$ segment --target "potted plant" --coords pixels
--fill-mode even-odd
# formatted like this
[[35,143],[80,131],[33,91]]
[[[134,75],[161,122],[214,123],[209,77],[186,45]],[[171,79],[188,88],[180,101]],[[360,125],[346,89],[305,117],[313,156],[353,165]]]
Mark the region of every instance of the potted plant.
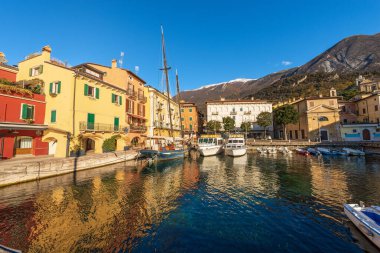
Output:
[[78,157],[84,155],[85,155],[85,151],[83,150],[79,144],[75,144],[70,150],[70,157]]

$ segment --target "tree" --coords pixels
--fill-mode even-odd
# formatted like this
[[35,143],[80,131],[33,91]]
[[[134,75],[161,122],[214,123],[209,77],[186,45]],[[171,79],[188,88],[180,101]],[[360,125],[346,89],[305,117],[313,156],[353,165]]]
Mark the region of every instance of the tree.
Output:
[[272,114],[269,112],[260,112],[257,117],[257,124],[262,127],[264,128],[264,138],[266,138],[266,129],[267,127],[272,125]]
[[250,122],[242,122],[240,127],[243,131],[248,132],[251,128],[252,123]]
[[219,121],[211,120],[212,121],[208,121],[206,127],[208,131],[213,132],[218,132],[221,128],[221,123]]
[[225,131],[228,132],[234,129],[235,127],[235,120],[233,118],[229,117],[224,117],[223,120],[223,126]]
[[282,125],[284,130],[284,139],[287,140],[287,138],[286,125],[291,124],[295,124],[297,123],[299,119],[299,115],[296,109],[291,105],[285,105],[278,108],[274,111],[274,119],[276,123]]

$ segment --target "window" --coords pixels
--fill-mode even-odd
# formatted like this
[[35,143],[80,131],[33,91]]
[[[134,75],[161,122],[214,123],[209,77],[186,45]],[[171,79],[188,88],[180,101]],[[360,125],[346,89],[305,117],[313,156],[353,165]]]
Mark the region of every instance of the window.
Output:
[[346,107],[344,106],[342,106],[342,112],[346,112]]
[[182,130],[184,130],[184,125],[181,126]]
[[59,81],[54,82],[50,83],[49,88],[49,93],[53,95],[56,95],[60,93],[61,89],[61,82]]
[[378,111],[378,105],[375,105],[375,111]]
[[189,117],[189,120],[192,121],[192,117]]
[[56,123],[56,110],[52,110],[51,113],[51,118],[50,122],[52,123]]
[[31,77],[39,75],[43,73],[43,65],[40,65],[29,69],[29,76],[31,76]]
[[347,119],[343,119],[343,123],[346,124],[347,124]]
[[184,118],[181,118],[181,121],[184,121]]
[[305,139],[305,131],[303,130],[301,130],[301,135],[302,137],[300,138]]
[[126,109],[127,113],[133,114],[134,112],[134,102],[131,100],[127,100],[126,105]]
[[356,133],[358,131],[355,129],[353,129],[353,133]]
[[364,107],[362,110],[363,114],[367,113],[366,112],[366,109]]
[[192,108],[191,109],[190,107],[189,112],[192,112]]
[[314,102],[312,101],[309,102],[310,107],[313,107],[314,106]]
[[194,130],[193,129],[193,127],[191,123],[190,125],[190,131]]
[[243,111],[243,108],[241,106],[240,111]]
[[185,109],[181,108],[181,112],[184,112],[184,110]]
[[289,138],[292,139],[293,137],[291,129],[289,132]]
[[21,119],[25,119],[23,120],[30,119],[34,119],[34,106],[32,105],[25,104],[21,104]]
[[112,92],[112,103],[116,104],[117,105],[122,105],[122,97],[116,94],[113,94]]
[[16,139],[16,148],[19,149],[30,149],[32,148],[32,144],[33,140],[32,137],[19,137],[19,135]]
[[295,130],[295,139],[298,139],[298,130]]
[[90,86],[87,84],[85,84],[84,87],[84,95],[87,96],[94,98],[99,99],[99,88],[96,88],[92,86]]

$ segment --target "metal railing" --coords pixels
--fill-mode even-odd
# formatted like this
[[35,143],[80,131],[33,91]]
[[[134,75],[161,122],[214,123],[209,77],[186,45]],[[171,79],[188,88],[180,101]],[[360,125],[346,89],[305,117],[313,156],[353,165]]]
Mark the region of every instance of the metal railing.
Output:
[[238,113],[236,111],[232,111],[231,110],[230,115],[236,115]]
[[130,97],[136,97],[136,91],[132,90],[133,89],[129,89],[128,88],[127,93]]
[[120,132],[125,131],[126,128],[127,127],[118,125],[101,123],[95,123],[85,122],[81,121],[79,127],[80,131],[92,131],[111,132]]
[[251,111],[248,111],[244,112],[244,115],[250,115],[251,113]]
[[138,95],[138,100],[139,100],[144,103],[148,102],[147,101],[147,97],[142,95]]

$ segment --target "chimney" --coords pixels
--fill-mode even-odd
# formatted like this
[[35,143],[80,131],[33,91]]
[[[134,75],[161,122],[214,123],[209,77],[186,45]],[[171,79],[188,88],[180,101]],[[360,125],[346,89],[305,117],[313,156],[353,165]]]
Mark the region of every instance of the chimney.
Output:
[[117,60],[115,59],[112,60],[112,66],[111,64],[112,68],[117,68]]
[[47,60],[50,61],[51,52],[52,50],[50,46],[48,45],[47,45],[43,47],[42,50],[42,55],[46,61]]

